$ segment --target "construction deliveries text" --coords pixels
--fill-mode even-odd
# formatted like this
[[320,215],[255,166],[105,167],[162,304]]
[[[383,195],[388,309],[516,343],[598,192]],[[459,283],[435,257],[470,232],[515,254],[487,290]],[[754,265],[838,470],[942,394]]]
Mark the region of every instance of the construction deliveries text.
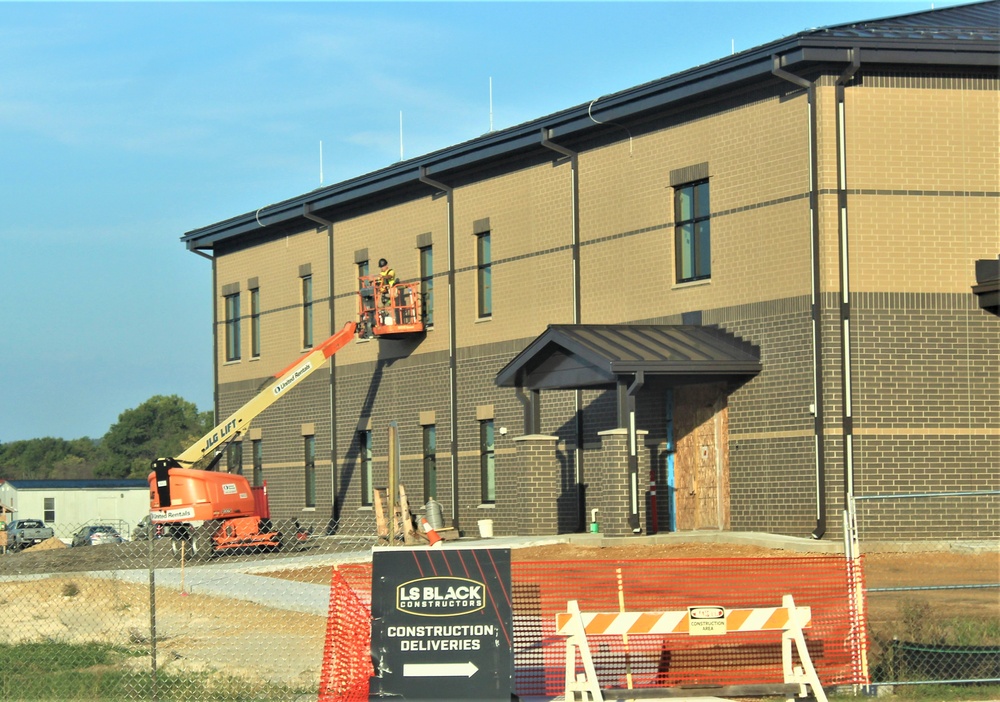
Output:
[[409,638],[413,637],[420,638],[426,637],[447,638],[455,638],[469,636],[496,636],[495,625],[429,625],[427,626],[391,626],[386,628],[386,636],[396,638]]

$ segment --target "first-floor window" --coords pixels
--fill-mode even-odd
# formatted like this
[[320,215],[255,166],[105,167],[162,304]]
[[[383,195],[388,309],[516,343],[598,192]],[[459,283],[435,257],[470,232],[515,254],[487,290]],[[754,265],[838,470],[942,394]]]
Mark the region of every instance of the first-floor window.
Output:
[[43,516],[43,521],[50,524],[56,521],[55,504],[55,497],[44,497]]
[[306,508],[314,508],[316,505],[316,480],[315,461],[316,455],[315,436],[310,435],[304,437],[305,441],[305,504]]
[[242,441],[232,441],[227,448],[227,462],[229,473],[233,473],[242,475],[243,471]]
[[494,423],[492,419],[480,421],[480,452],[481,474],[481,501],[485,504],[493,504],[496,500],[495,449],[494,438]]
[[258,487],[263,485],[263,465],[262,439],[251,440],[253,467],[253,486]]
[[436,442],[436,429],[434,425],[427,425],[423,427],[423,462],[424,484],[424,501],[425,505],[431,498],[437,498]]
[[369,506],[373,505],[374,499],[373,476],[372,467],[372,434],[371,430],[362,430],[358,432],[359,450],[361,473],[361,504],[365,506]]

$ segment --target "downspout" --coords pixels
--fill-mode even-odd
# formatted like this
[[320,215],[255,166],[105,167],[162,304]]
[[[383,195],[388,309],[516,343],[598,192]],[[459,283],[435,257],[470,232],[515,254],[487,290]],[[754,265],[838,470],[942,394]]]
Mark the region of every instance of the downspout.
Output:
[[447,271],[449,318],[449,373],[450,395],[450,448],[452,491],[452,526],[458,534],[460,530],[459,508],[458,433],[457,359],[457,327],[455,270],[454,259],[455,238],[454,233],[454,189],[427,176],[427,166],[420,166],[419,181],[446,194],[447,210]]
[[810,254],[811,268],[811,310],[813,361],[814,464],[816,487],[816,526],[810,537],[820,540],[826,532],[825,461],[825,443],[823,435],[824,416],[823,405],[822,344],[822,294],[820,274],[820,244],[818,170],[818,118],[816,106],[816,87],[814,83],[786,71],[780,67],[780,58],[776,54],[772,58],[772,73],[777,77],[788,81],[807,91],[809,155]]
[[[336,356],[330,358],[329,383],[330,442],[332,513],[334,526],[339,525],[340,515],[340,505],[338,501],[338,457],[336,383]],[[308,219],[326,228],[328,243],[328,278],[329,284],[328,307],[329,324],[330,334],[336,328],[334,310],[334,254],[333,233],[334,223],[311,212],[311,205],[307,203],[303,209],[303,216]]]
[[635,374],[634,382],[627,389],[629,458],[628,462],[629,484],[628,486],[630,503],[629,510],[629,522],[633,532],[637,534],[641,532],[639,516],[638,453],[636,423],[636,395],[644,384],[644,370],[638,370]]
[[848,195],[846,185],[847,178],[845,100],[845,88],[860,68],[860,50],[855,47],[849,51],[851,62],[836,82],[837,150],[837,176],[838,222],[840,269],[840,318],[842,333],[841,357],[843,384],[842,423],[844,453],[844,499],[845,509],[854,495],[853,428],[853,389],[851,343],[851,313],[849,271]]
[[[576,325],[581,323],[582,314],[581,309],[580,214],[579,207],[579,153],[551,141],[552,131],[548,128],[541,128],[541,145],[569,158],[571,170],[571,192],[572,224],[571,241],[572,263],[572,296],[573,312],[572,323]],[[584,438],[584,426],[582,410],[582,390],[577,388],[574,393],[575,438],[574,461],[578,494],[579,531],[585,531],[587,522],[587,513],[584,482],[585,481],[582,449]]]

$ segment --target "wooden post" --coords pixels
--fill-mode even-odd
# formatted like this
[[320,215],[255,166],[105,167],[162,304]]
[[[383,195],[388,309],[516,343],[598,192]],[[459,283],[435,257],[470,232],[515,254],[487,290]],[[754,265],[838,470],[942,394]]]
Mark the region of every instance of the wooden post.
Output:
[[397,537],[396,502],[398,487],[398,462],[399,458],[398,437],[398,424],[393,420],[389,425],[388,436],[388,503],[389,535],[390,545],[394,545]]

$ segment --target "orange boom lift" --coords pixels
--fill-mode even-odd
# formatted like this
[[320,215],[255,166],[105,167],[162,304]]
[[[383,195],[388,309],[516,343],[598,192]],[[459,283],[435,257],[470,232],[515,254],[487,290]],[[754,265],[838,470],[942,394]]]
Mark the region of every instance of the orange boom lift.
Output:
[[[405,338],[425,331],[421,313],[419,283],[400,283],[384,290],[376,275],[362,278],[358,296],[359,322],[349,322],[339,331],[276,375],[260,393],[177,457],[155,459],[149,478],[151,507],[150,519],[153,524],[169,526],[174,552],[179,555],[184,544],[193,559],[207,558],[214,553],[235,549],[278,548],[292,544],[303,535],[286,533],[272,529],[266,486],[252,487],[242,475],[214,471],[227,445],[243,434],[251,421],[319,368],[354,337],[392,339]],[[211,455],[211,460],[203,471],[191,467]]]
[[[358,325],[350,321],[339,331],[276,375],[261,392],[177,457],[155,459],[149,478],[151,506],[150,517],[152,523],[169,525],[175,554],[179,554],[185,541],[191,558],[202,559],[220,551],[268,547],[277,548],[290,545],[297,536],[275,530],[271,526],[266,486],[252,488],[242,475],[219,472],[212,470],[221,458],[227,445],[242,434],[253,419],[319,368],[354,337]],[[214,454],[205,471],[188,467]]]

